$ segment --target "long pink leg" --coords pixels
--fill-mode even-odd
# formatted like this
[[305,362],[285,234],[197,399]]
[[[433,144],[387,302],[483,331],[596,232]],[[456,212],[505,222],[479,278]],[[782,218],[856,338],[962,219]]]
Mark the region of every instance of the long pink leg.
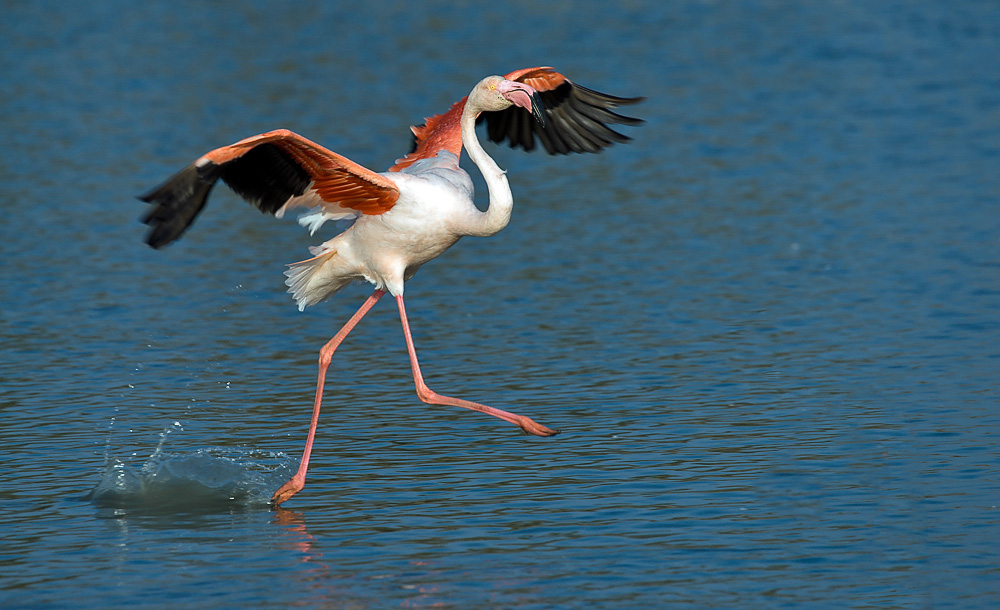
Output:
[[540,436],[553,436],[559,432],[539,424],[527,417],[515,414],[474,402],[441,395],[429,389],[424,382],[419,366],[406,314],[402,295],[398,295],[396,298],[410,360],[418,397],[424,403],[431,404],[461,407],[481,412],[504,420],[516,425],[528,433]]
[[270,502],[274,505],[279,505],[290,498],[304,487],[306,473],[317,427],[325,381],[326,373],[335,351],[340,344],[364,316],[378,301],[386,293],[381,290],[376,290],[331,340],[325,344],[320,351],[319,360],[319,370],[315,398],[310,427],[300,465],[296,474],[273,494]]

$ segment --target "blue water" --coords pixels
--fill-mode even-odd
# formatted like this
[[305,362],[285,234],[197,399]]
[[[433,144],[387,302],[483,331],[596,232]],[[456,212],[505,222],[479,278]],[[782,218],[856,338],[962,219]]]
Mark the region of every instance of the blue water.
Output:
[[[453,7],[450,3],[167,3],[11,4],[0,21],[0,281],[0,524],[0,607],[7,608],[943,608],[988,609],[1000,606],[1000,343],[1000,7],[991,2],[875,3],[849,0],[830,3],[737,2],[534,3]],[[408,126],[443,110],[486,74],[551,64],[585,86],[621,95],[646,95],[633,142],[598,155],[554,158],[488,146],[511,180],[516,205],[510,226],[492,239],[465,239],[407,283],[408,311],[428,385],[441,392],[516,411],[563,432],[552,439],[531,438],[497,419],[417,401],[395,309],[381,302],[335,355],[307,487],[281,510],[270,509],[265,498],[295,467],[309,422],[317,350],[369,294],[361,285],[301,314],[285,293],[281,271],[322,238],[259,214],[221,187],[185,239],[160,252],[143,245],[139,194],[209,149],[276,127],[288,127],[367,166],[382,170],[409,149]]]

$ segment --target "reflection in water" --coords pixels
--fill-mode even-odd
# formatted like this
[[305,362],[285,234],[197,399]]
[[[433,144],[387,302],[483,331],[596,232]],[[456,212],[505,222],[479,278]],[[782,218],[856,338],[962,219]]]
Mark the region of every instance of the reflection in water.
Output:
[[[401,607],[416,608],[441,607],[444,603],[440,595],[441,589],[438,583],[446,576],[438,562],[431,560],[410,560],[390,570],[368,573],[356,570],[345,564],[330,564],[322,551],[323,537],[311,534],[306,527],[306,514],[278,507],[274,509],[273,523],[279,527],[287,542],[276,546],[299,554],[301,563],[308,565],[294,574],[295,584],[288,587],[296,590],[296,605],[322,608],[356,607],[360,608],[381,607],[381,603],[372,601],[373,593],[377,600],[384,596],[402,596]],[[375,544],[367,549],[369,559],[381,557],[383,552]]]
[[289,477],[297,465],[296,460],[283,453],[264,452],[250,449],[212,447],[186,452],[169,452],[165,447],[171,432],[183,430],[178,422],[165,429],[155,450],[137,470],[117,457],[107,456],[106,467],[100,481],[87,498],[101,508],[114,509],[114,515],[137,509],[146,512],[212,512],[267,505],[273,490]]
[[303,513],[293,511],[275,506],[274,523],[281,526],[289,539],[288,547],[301,553],[303,562],[309,562],[323,555],[313,552],[313,545],[315,538],[309,534],[306,528]]
[[322,560],[323,554],[316,547],[316,539],[306,528],[304,514],[275,506],[274,521],[285,540],[277,546],[298,553],[301,563],[309,565],[297,577],[302,589],[311,593],[302,597],[311,598],[313,602],[332,601],[343,601],[344,595],[340,592],[333,590],[332,584],[338,580],[331,575],[330,566]]

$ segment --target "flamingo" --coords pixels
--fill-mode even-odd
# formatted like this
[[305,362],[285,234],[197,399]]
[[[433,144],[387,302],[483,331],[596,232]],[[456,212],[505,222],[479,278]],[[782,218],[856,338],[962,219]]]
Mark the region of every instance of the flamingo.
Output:
[[[211,189],[220,178],[249,203],[280,218],[290,209],[307,208],[298,221],[313,234],[329,220],[355,219],[348,229],[317,247],[310,248],[312,257],[288,266],[286,283],[300,310],[327,299],[354,280],[368,280],[376,289],[341,329],[322,348],[311,422],[299,468],[273,495],[270,502],[276,507],[303,489],[319,418],[327,369],[338,346],[365,315],[388,291],[396,301],[418,397],[423,403],[467,408],[508,421],[529,434],[546,437],[559,433],[531,418],[463,399],[442,395],[430,390],[423,380],[404,306],[404,284],[425,263],[441,254],[464,236],[491,236],[507,226],[514,202],[507,177],[481,145],[475,132],[477,119],[485,119],[490,139],[533,150],[536,136],[550,154],[597,151],[629,138],[609,128],[608,124],[635,125],[642,121],[614,113],[611,109],[643,99],[615,97],[579,86],[551,68],[537,67],[485,78],[445,113],[425,119],[424,126],[413,127],[414,150],[398,160],[387,172],[377,173],[284,128],[260,134],[209,152],[139,199],[154,205],[142,219],[150,228],[145,241],[156,250],[178,239],[204,207]],[[489,206],[484,213],[474,205],[472,179],[458,164],[463,146],[482,174],[489,190]]]

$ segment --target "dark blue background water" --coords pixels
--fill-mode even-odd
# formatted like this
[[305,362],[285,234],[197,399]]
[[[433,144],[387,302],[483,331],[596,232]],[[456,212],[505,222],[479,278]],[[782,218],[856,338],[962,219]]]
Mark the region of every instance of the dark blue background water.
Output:
[[[7,4],[0,27],[0,304],[0,606],[7,608],[387,608],[994,608],[1000,605],[998,432],[1000,428],[1000,8],[994,3],[603,2],[452,6],[446,3],[176,3]],[[466,239],[407,284],[410,315],[428,383],[440,391],[521,412],[564,431],[553,439],[528,438],[501,421],[416,401],[394,307],[382,303],[336,355],[307,489],[277,512],[261,502],[301,452],[313,390],[316,351],[369,292],[358,286],[301,315],[284,292],[282,269],[322,238],[258,214],[221,187],[189,236],[161,253],[144,246],[135,196],[210,149],[271,128],[288,127],[378,170],[409,150],[408,126],[445,109],[486,74],[550,64],[584,85],[622,95],[647,95],[633,143],[596,156],[553,157],[489,147],[510,176],[516,202],[512,225],[491,240]],[[96,487],[129,493],[87,498]],[[165,477],[177,487],[144,488]]]

